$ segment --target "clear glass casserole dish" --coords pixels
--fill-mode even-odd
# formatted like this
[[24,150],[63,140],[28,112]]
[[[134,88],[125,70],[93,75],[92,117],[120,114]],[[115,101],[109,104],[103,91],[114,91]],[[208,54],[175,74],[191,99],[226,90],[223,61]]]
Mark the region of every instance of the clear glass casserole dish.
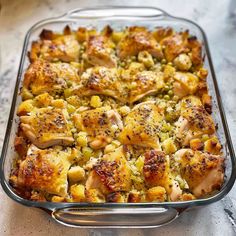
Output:
[[[44,20],[34,25],[27,33],[24,44],[11,109],[2,151],[0,173],[2,187],[10,198],[24,205],[34,207],[40,208],[46,211],[57,221],[68,226],[79,227],[155,227],[163,225],[170,222],[175,219],[187,208],[209,204],[217,201],[224,197],[230,190],[234,183],[236,175],[235,156],[227,125],[221,100],[205,34],[201,28],[196,24],[188,20],[171,16],[162,10],[157,8],[145,7],[105,7],[101,8],[96,8],[78,9],[71,11],[60,17],[52,18]],[[78,26],[102,28],[108,24],[113,28],[118,29],[126,26],[139,25],[151,28],[158,26],[167,27],[171,27],[178,31],[187,29],[201,41],[203,45],[203,52],[205,56],[204,66],[209,70],[208,80],[209,93],[212,97],[213,105],[213,117],[218,126],[217,134],[223,146],[226,167],[224,184],[219,192],[208,198],[182,202],[146,203],[98,203],[94,204],[88,203],[68,203],[36,202],[27,200],[22,198],[15,193],[10,185],[8,180],[13,160],[15,155],[13,142],[18,125],[18,118],[16,114],[16,108],[20,102],[19,90],[21,86],[22,76],[24,71],[28,65],[27,54],[33,40],[37,39],[41,31],[45,28],[56,31],[62,31],[65,26],[68,25],[75,30]]]

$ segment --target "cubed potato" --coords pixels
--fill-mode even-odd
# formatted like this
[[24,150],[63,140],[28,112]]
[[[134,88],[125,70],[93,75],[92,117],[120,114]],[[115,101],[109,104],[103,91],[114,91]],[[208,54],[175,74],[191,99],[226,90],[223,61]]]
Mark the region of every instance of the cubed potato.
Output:
[[87,133],[85,132],[79,132],[78,134],[77,141],[78,145],[82,147],[86,147],[88,142],[87,135]]
[[84,180],[85,176],[85,172],[83,168],[79,166],[73,166],[73,168],[72,166],[68,172],[68,176],[70,181],[75,182],[76,182]]
[[164,141],[162,144],[163,149],[167,155],[168,154],[175,153],[177,150],[176,144],[175,146],[173,139],[171,138],[169,138],[165,140]]
[[149,52],[145,51],[141,51],[140,53],[139,51],[138,57],[138,61],[143,63],[145,66],[145,67],[149,68],[153,66],[154,64],[154,62],[152,56]]
[[146,197],[147,201],[152,202],[164,202],[166,199],[166,192],[165,188],[158,186],[157,187],[153,187],[147,190],[146,195]]
[[194,150],[202,150],[204,145],[202,141],[200,140],[202,139],[195,138],[197,139],[192,139],[190,142],[190,148]]
[[34,101],[30,99],[30,100],[23,101],[19,106],[17,111],[17,115],[19,116],[26,115],[26,114],[31,112],[34,108],[35,103]]
[[62,99],[57,99],[52,101],[52,106],[58,108],[65,108],[66,106],[66,102]]
[[115,150],[116,146],[112,144],[108,144],[108,146],[107,144],[104,150],[104,152],[105,154],[111,152]]
[[105,198],[105,196],[97,189],[87,189],[86,192],[86,201],[94,203],[101,203],[106,201]]
[[102,102],[100,98],[101,97],[94,95],[96,96],[92,96],[91,98],[90,105],[95,108],[101,107],[102,106]]
[[89,159],[93,154],[93,150],[89,147],[83,147],[82,149],[82,153],[85,159],[88,160],[89,160]]
[[53,202],[62,202],[66,199],[63,197],[57,196],[53,196],[51,200]]
[[218,137],[213,137],[211,138],[206,141],[205,140],[204,147],[204,151],[207,152],[214,154],[220,154],[221,150],[221,148],[222,148],[220,143],[218,139],[216,138]]
[[76,185],[72,185],[70,188],[70,192],[74,203],[75,202],[84,202],[85,200],[85,189],[84,185],[78,184],[80,185],[74,184]]
[[166,65],[164,68],[164,76],[165,80],[167,78],[173,77],[175,73],[175,71],[176,71],[174,67],[169,65]]
[[174,63],[179,70],[183,71],[187,71],[191,68],[192,64],[191,60],[189,56],[185,54],[181,54],[175,58]]

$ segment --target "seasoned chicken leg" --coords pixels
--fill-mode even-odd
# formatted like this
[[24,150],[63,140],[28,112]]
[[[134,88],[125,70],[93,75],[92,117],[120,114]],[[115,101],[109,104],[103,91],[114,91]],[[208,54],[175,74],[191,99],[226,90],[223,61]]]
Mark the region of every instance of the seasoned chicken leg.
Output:
[[17,185],[20,187],[24,187],[29,188],[36,190],[40,190],[46,192],[50,194],[54,194],[65,197],[67,194],[67,189],[68,185],[67,178],[67,173],[71,165],[69,160],[74,153],[70,147],[64,150],[60,147],[56,147],[43,150],[39,149],[33,145],[31,145],[28,150],[26,158],[20,164],[17,181]]
[[87,96],[99,94],[110,96],[117,99],[121,101],[126,101],[127,94],[126,90],[125,92],[126,87],[124,83],[120,77],[119,74],[116,69],[110,69],[110,68],[95,66],[97,67],[90,68],[88,69],[82,74],[80,83],[78,86],[73,89],[73,93],[79,96]]
[[[90,173],[88,178],[86,182],[86,197],[89,202],[97,202],[99,198],[99,194],[103,196],[113,192],[125,191],[126,192],[130,190],[131,186],[131,177],[130,179],[131,173],[130,168],[126,159],[124,155],[123,148],[121,147],[103,156],[102,159],[97,162]],[[94,189],[98,190],[97,191],[97,196],[94,195]]]
[[70,64],[64,63],[58,62],[60,63],[52,63],[40,60],[37,60],[30,65],[27,70],[24,77],[23,86],[28,89],[31,90],[33,95],[38,95],[47,92],[50,94],[62,93],[64,89],[66,89],[71,84],[76,84],[79,82],[78,69]]
[[106,144],[111,142],[113,138],[117,136],[123,128],[123,124],[120,116],[118,112],[114,110],[111,110],[110,107],[101,107],[103,108],[92,109],[94,110],[85,111],[80,114],[78,114],[74,115],[74,119],[75,125],[76,126],[78,130],[87,132],[91,139],[90,146],[96,149],[102,148],[102,147],[106,146]]
[[181,98],[185,96],[194,94],[197,90],[199,82],[199,81],[198,77],[191,73],[183,72],[176,72],[174,75],[174,79],[173,88],[174,94]]
[[31,62],[32,62],[40,58],[49,61],[58,61],[69,62],[74,61],[74,62],[78,61],[79,57],[79,51],[80,47],[79,44],[74,35],[61,35],[63,36],[59,36],[52,39],[42,39],[41,41],[32,43],[32,48],[30,54],[29,54]]
[[204,108],[203,106],[187,106],[186,108],[182,108],[181,115],[176,123],[176,134],[177,138],[179,138],[182,143],[183,147],[189,145],[190,140],[194,138],[198,138],[205,134],[209,135],[214,134],[215,130],[215,126],[212,118],[207,112]]
[[87,52],[87,56],[88,62],[94,65],[102,66],[112,68],[112,67],[116,67],[116,58],[114,52],[114,51],[112,48],[112,44],[107,36],[97,35],[95,36],[90,36],[88,40]]
[[74,141],[71,131],[68,124],[68,112],[64,109],[60,109],[50,107],[44,108],[36,109],[27,116],[20,116],[20,126],[28,139],[35,145],[40,148],[45,148],[56,145],[62,145],[64,146],[71,145]]
[[202,197],[220,188],[223,182],[224,176],[224,158],[219,155],[215,155],[204,152],[196,151],[189,149],[182,149],[175,153],[179,161],[181,172],[182,177],[186,180],[192,193],[197,197]]
[[153,56],[159,59],[163,59],[163,54],[161,48],[159,44],[152,35],[145,27],[140,27],[136,26],[134,27],[129,27],[126,32],[125,35],[120,41],[117,47],[118,56],[122,59],[126,58],[127,57],[136,56],[141,51],[146,51],[150,53]]
[[148,147],[159,148],[159,139],[157,135],[161,125],[160,123],[163,119],[163,114],[160,113],[159,109],[156,105],[151,102],[148,102],[139,104],[133,108],[133,110],[129,113],[125,119],[125,123],[123,131],[119,134],[119,140],[124,144],[133,144],[141,146]]
[[163,75],[161,72],[145,71],[141,72],[140,72],[134,75],[132,79],[132,89],[130,89],[129,98],[129,102],[132,103],[139,100],[145,96],[148,95],[157,93],[160,89],[164,87],[165,83],[164,85]]

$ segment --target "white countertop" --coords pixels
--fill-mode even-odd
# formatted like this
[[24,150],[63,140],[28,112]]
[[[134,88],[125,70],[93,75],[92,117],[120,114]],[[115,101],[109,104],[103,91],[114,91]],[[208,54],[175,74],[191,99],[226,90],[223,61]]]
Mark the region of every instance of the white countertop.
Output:
[[[2,0],[0,8],[0,108],[0,147],[2,146],[5,130],[10,108],[23,42],[25,34],[31,25],[44,18],[61,15],[69,10],[80,7],[103,5],[127,5],[142,5],[159,7],[174,15],[184,17],[193,20],[202,26],[206,33],[209,41],[211,53],[230,130],[234,146],[236,146],[236,45],[236,4],[231,3],[235,0],[181,0],[177,1],[167,0],[158,1],[150,0],[141,1],[113,0],[88,1],[70,0]],[[161,228],[145,230],[133,229],[97,230],[91,230],[68,228],[56,223],[44,212],[38,209],[28,208],[18,204],[9,199],[0,186],[0,235],[3,236],[9,235],[13,236],[28,235],[138,235],[206,235],[225,235],[229,236],[236,235],[236,229],[231,214],[235,216],[236,208],[236,189],[235,185],[228,196],[221,201],[205,207],[196,209],[183,213],[177,220],[170,224]],[[234,17],[232,14],[233,10],[235,13]]]

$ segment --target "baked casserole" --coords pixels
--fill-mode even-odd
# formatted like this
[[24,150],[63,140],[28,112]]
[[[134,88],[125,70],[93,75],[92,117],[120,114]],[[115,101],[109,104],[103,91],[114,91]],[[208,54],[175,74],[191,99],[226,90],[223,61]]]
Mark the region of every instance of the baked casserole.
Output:
[[19,126],[15,141],[15,149],[18,155],[11,172],[10,183],[18,194],[24,198],[35,201],[70,202],[117,202],[122,203],[186,201],[206,197],[220,189],[224,181],[224,158],[221,145],[216,134],[217,128],[211,115],[212,105],[207,86],[207,71],[204,67],[204,59],[201,42],[187,31],[177,33],[171,28],[156,28],[151,31],[144,27],[138,26],[127,27],[121,31],[114,31],[109,25],[101,31],[80,27],[74,32],[67,26],[62,33],[43,30],[38,40],[33,42],[29,55],[30,64],[25,72],[21,90],[22,101],[18,108]]

